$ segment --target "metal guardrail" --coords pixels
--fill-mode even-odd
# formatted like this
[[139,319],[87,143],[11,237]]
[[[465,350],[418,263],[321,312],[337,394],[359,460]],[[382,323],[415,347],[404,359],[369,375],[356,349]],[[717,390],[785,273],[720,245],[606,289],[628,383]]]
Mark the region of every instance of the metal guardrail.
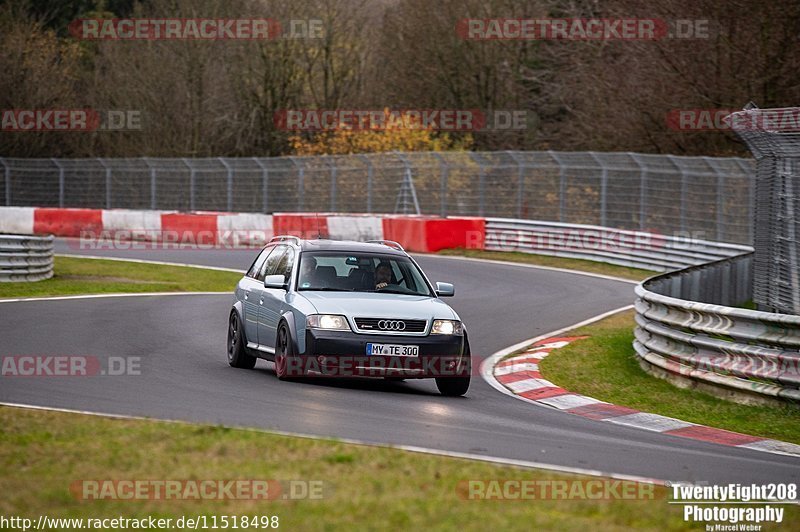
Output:
[[636,322],[634,348],[644,368],[661,377],[685,379],[732,399],[747,402],[775,399],[800,403],[800,316],[770,313],[726,306],[747,301],[752,297],[753,253],[746,254],[657,276],[643,282],[636,287]]
[[0,282],[28,282],[44,280],[52,277],[54,268],[54,236],[43,237],[0,234]]
[[695,239],[688,233],[684,236],[666,235],[648,232],[623,230],[599,226],[500,218],[486,218],[485,249],[493,251],[515,251],[595,261],[656,271],[666,271],[709,262],[749,252],[753,249],[746,246]]

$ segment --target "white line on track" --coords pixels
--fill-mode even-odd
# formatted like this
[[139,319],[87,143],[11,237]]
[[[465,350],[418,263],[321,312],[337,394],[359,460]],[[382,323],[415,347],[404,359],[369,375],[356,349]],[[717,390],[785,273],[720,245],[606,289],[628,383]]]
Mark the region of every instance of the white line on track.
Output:
[[54,256],[59,257],[100,260],[106,260],[124,262],[128,262],[169,266],[187,267],[191,268],[233,272],[242,274],[246,271],[236,269],[220,267],[198,265],[196,264],[171,262],[136,259],[117,257],[98,256],[74,254],[62,254],[58,253]]

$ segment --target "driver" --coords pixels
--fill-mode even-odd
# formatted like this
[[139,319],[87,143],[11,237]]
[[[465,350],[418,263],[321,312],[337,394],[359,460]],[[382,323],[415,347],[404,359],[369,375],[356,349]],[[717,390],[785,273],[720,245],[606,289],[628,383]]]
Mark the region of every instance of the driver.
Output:
[[381,263],[376,267],[375,274],[376,290],[384,288],[391,282],[391,267],[386,263]]
[[304,257],[301,260],[301,265],[300,282],[302,288],[308,288],[319,283],[316,273],[317,261],[315,257]]

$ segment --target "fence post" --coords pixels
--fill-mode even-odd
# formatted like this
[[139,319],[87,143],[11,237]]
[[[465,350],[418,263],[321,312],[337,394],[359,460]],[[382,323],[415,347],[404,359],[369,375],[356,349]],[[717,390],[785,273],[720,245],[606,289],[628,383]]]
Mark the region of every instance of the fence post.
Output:
[[151,204],[150,206],[151,210],[156,210],[157,200],[156,193],[157,195],[157,169],[155,166],[151,165],[148,157],[142,157],[142,159],[150,170],[150,196]]
[[589,154],[597,163],[601,168],[601,181],[600,202],[601,200],[600,209],[600,225],[605,227],[607,224],[607,202],[608,180],[608,169],[603,160],[597,156],[596,152],[590,151]]
[[4,167],[5,185],[5,205],[10,207],[11,203],[11,193],[10,172],[10,168],[3,157],[0,157],[0,163],[2,163]]
[[105,209],[111,209],[112,197],[111,189],[112,185],[112,177],[111,168],[107,165],[105,163],[102,158],[97,158],[98,163],[104,168],[105,172]]
[[517,186],[516,213],[517,219],[522,219],[522,215],[524,192],[524,178],[523,163],[518,157],[516,152],[512,151],[505,151],[517,164]]
[[254,162],[261,168],[262,172],[262,210],[265,214],[268,213],[268,203],[269,195],[268,191],[269,179],[269,172],[268,168],[264,165],[258,157],[253,157]]
[[724,204],[724,173],[721,172],[718,166],[713,160],[708,157],[703,157],[704,162],[712,169],[716,177],[716,224],[715,239],[718,241],[724,241],[726,236],[723,225],[724,225],[724,218],[723,214]]
[[566,197],[567,193],[566,188],[566,168],[561,159],[554,151],[548,150],[547,152],[553,160],[555,160],[559,167],[559,222],[566,222]]
[[330,212],[336,212],[337,208],[337,169],[336,162],[332,161],[330,157],[325,157],[330,167],[331,188],[330,191]]
[[304,209],[304,169],[305,171],[304,165],[298,164],[296,157],[289,157],[289,158],[298,170],[298,180],[297,184],[298,188],[298,201],[297,210],[301,213]]
[[688,182],[688,177],[684,167],[676,162],[675,156],[671,155],[666,155],[666,157],[677,170],[680,174],[680,204],[679,208],[680,224],[680,230],[683,235],[687,237],[689,236],[687,232],[687,204]]
[[367,213],[372,213],[373,186],[373,166],[371,161],[365,154],[361,154],[357,156],[366,162],[367,168]]
[[640,160],[637,153],[627,152],[628,156],[632,158],[640,169],[640,193],[639,216],[639,228],[642,232],[646,230],[647,200],[647,170],[645,165]]
[[217,158],[227,170],[226,197],[226,208],[227,212],[233,212],[233,169],[225,159],[221,157]]
[[[755,170],[752,166],[753,161],[741,158],[734,158],[737,164],[748,178],[748,219],[752,219],[755,215],[755,183],[756,179]],[[753,242],[753,224],[749,223],[747,226],[747,242]]]
[[59,172],[59,207],[62,208],[64,207],[65,185],[64,174],[64,170],[62,166],[55,158],[50,158],[51,162],[58,168]]
[[195,209],[195,202],[196,180],[196,172],[194,168],[189,159],[185,158],[180,159],[184,164],[190,171],[189,180],[189,210],[193,212]]
[[440,172],[441,176],[440,181],[440,217],[445,218],[447,215],[447,202],[449,171],[449,167],[445,159],[437,152],[432,152],[436,156],[440,163]]
[[478,202],[478,215],[482,217],[485,215],[485,168],[482,161],[479,159],[480,155],[476,152],[471,152],[470,156],[479,166],[479,179]]

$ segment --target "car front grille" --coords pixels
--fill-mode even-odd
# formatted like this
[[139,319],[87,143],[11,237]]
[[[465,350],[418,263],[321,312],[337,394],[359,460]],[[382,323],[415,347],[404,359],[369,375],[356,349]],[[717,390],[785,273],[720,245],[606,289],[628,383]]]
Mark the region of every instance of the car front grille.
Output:
[[359,330],[373,332],[400,333],[422,333],[426,330],[427,320],[392,319],[392,318],[363,318],[355,317],[355,323]]

